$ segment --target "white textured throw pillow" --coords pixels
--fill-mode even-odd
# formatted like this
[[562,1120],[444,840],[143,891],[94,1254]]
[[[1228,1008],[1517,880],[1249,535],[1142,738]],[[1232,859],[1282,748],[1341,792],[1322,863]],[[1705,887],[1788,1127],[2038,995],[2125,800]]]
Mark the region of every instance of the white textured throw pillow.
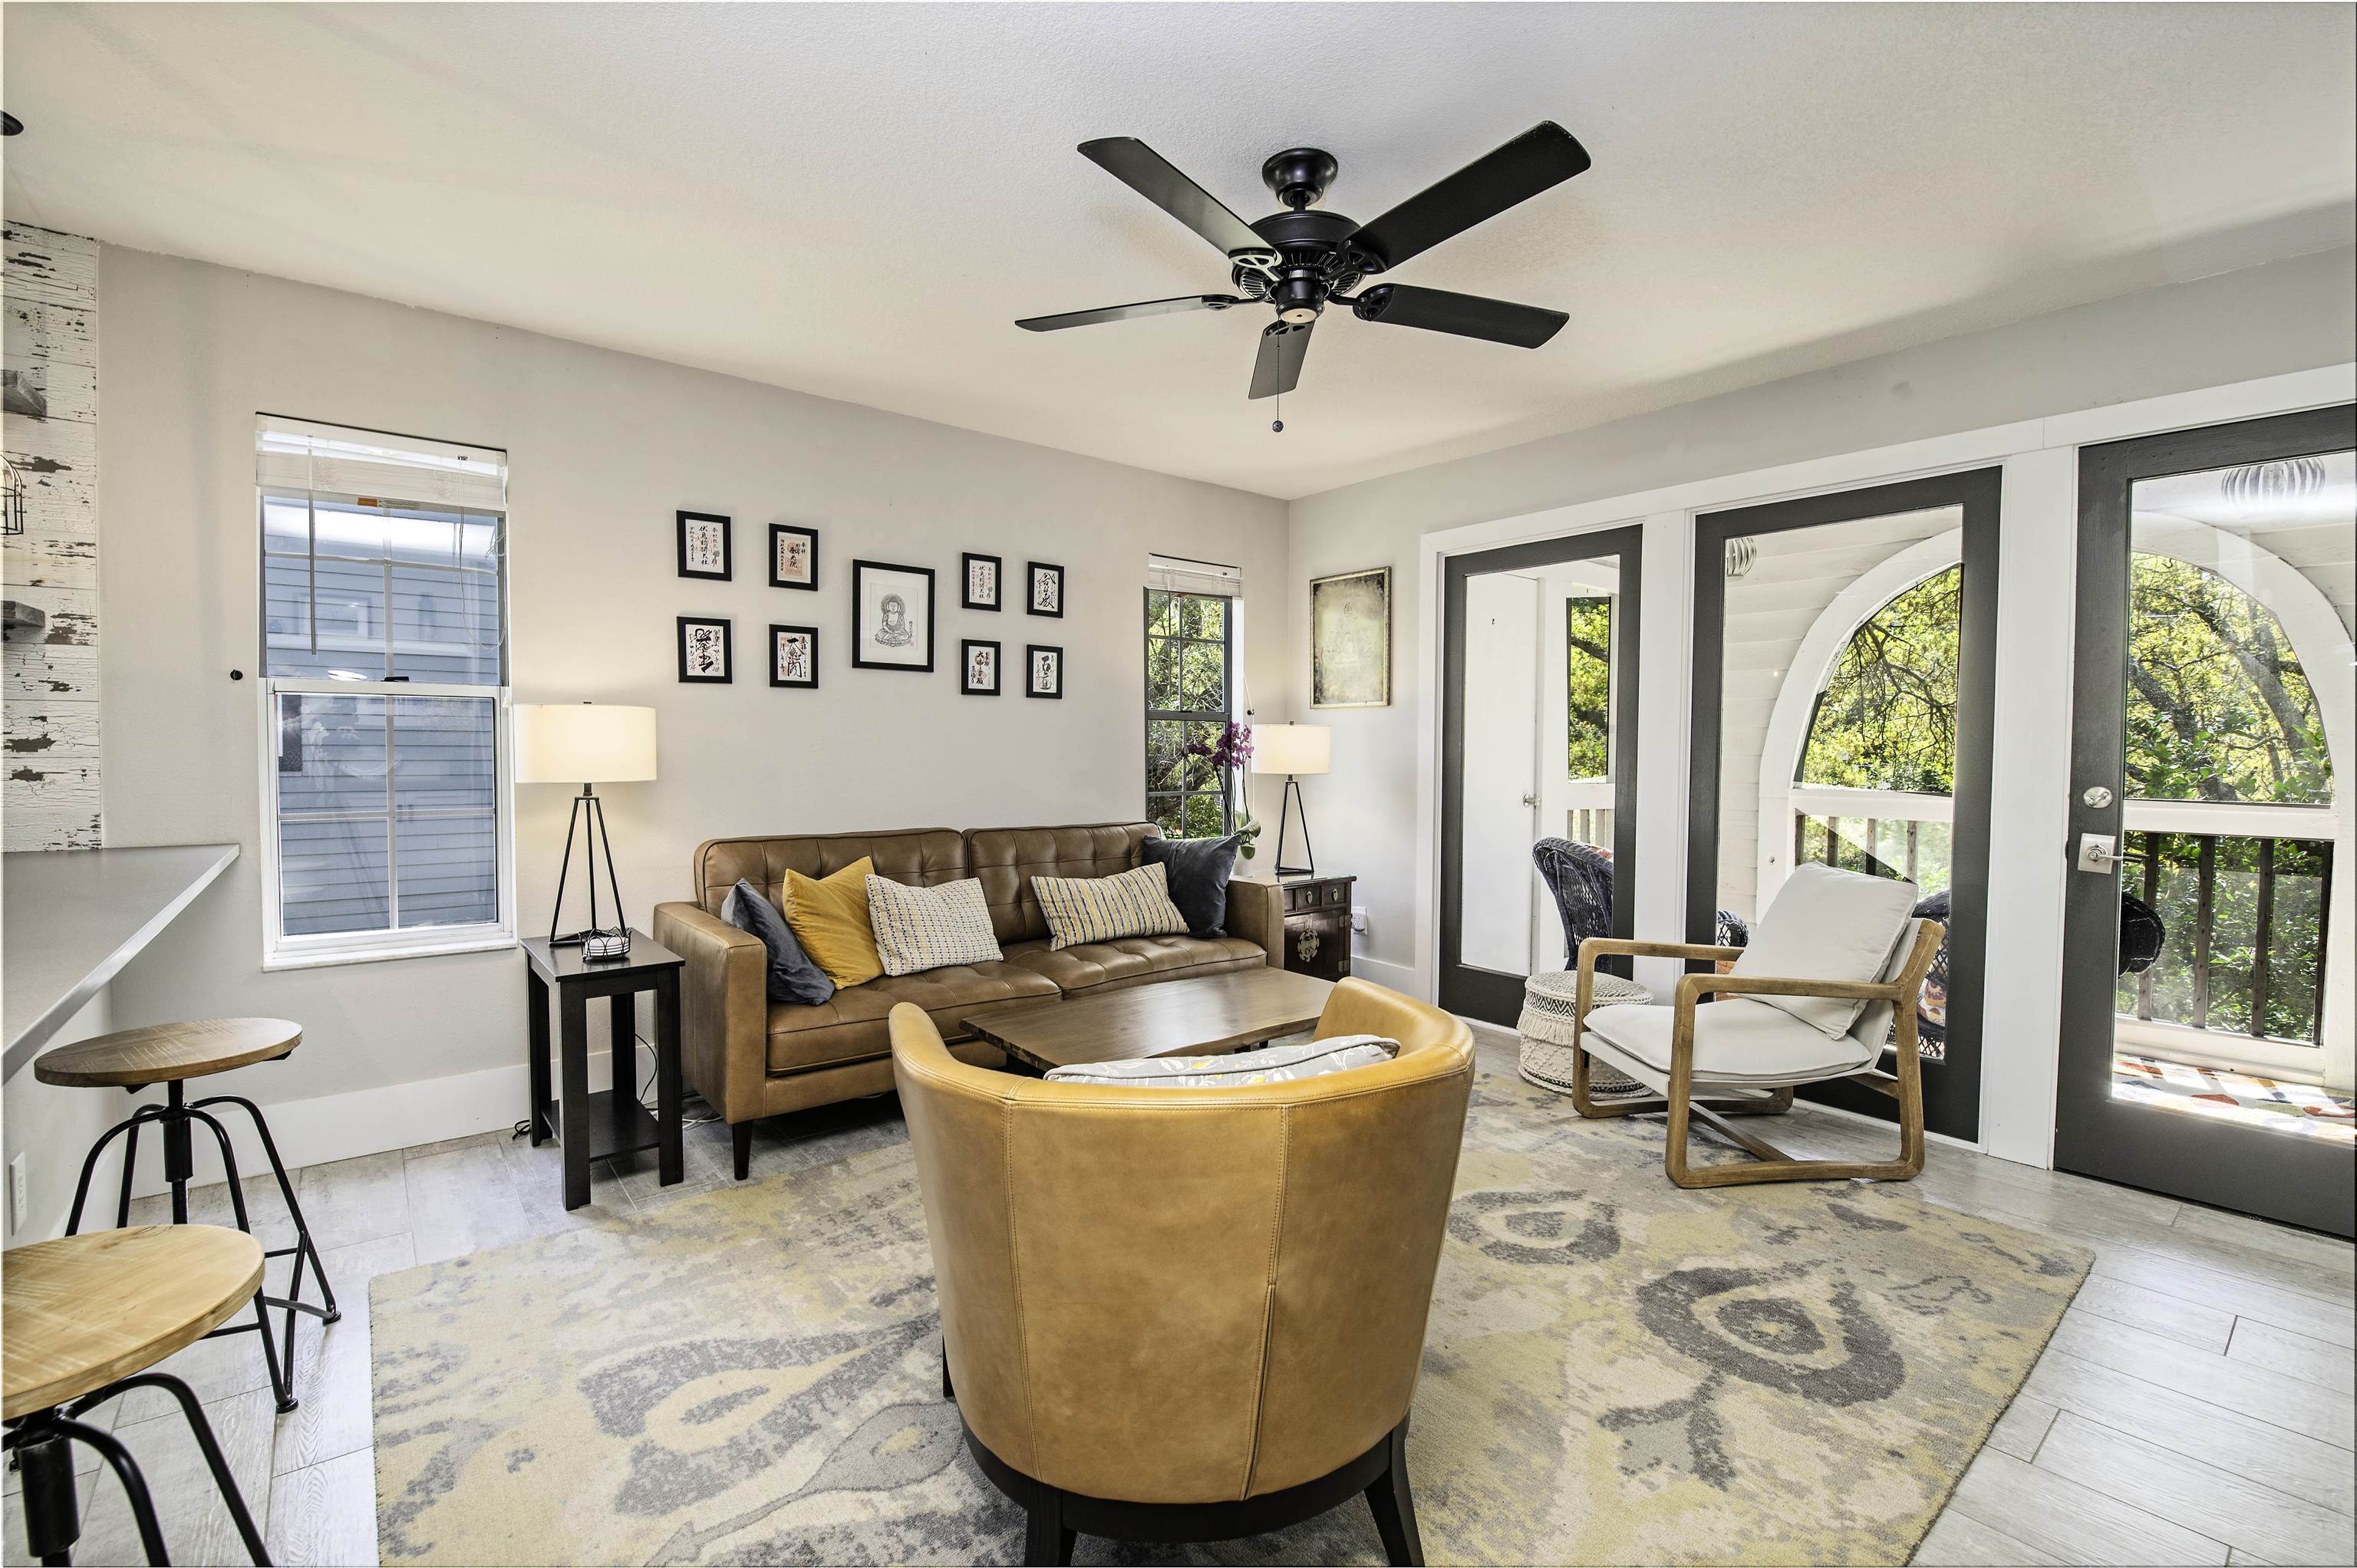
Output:
[[1309,1079],[1391,1060],[1400,1048],[1397,1041],[1368,1034],[1338,1036],[1221,1055],[1167,1057],[1080,1065],[1052,1069],[1045,1076],[1049,1081],[1127,1087],[1235,1087]]
[[[1913,883],[1863,875],[1812,863],[1796,866],[1753,931],[1750,942],[1731,971],[1734,975],[1862,983],[1878,982],[1921,894]],[[1862,1001],[1786,995],[1759,995],[1749,999],[1778,1008],[1832,1036],[1848,1033],[1865,1004]]]
[[902,885],[871,874],[866,880],[871,924],[878,955],[885,975],[899,976],[949,965],[1000,961],[1003,958],[980,881],[969,878],[929,887]]

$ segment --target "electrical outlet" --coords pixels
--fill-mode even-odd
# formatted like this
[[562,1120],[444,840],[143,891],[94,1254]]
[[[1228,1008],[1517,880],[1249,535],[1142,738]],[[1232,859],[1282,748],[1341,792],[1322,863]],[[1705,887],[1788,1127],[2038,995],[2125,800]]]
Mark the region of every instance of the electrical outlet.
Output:
[[8,1199],[10,1219],[9,1227],[12,1235],[21,1232],[27,1221],[29,1205],[28,1176],[26,1154],[20,1152],[10,1160],[7,1169]]
[[1365,935],[1369,929],[1369,920],[1365,908],[1354,906],[1351,909],[1350,917],[1350,929],[1355,934]]

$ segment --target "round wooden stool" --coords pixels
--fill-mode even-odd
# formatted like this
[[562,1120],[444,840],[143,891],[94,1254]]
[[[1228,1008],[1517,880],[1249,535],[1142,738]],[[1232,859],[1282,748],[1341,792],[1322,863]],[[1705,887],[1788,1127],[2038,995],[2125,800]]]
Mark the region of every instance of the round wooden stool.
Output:
[[[262,1110],[247,1098],[225,1095],[187,1101],[184,1081],[289,1056],[303,1038],[297,1024],[272,1018],[230,1018],[187,1021],[122,1031],[60,1047],[37,1058],[33,1068],[39,1081],[63,1086],[121,1088],[133,1094],[156,1082],[167,1085],[167,1103],[143,1106],[99,1138],[86,1157],[66,1227],[69,1237],[78,1233],[92,1176],[102,1154],[118,1135],[127,1138],[115,1224],[127,1226],[140,1129],[152,1124],[161,1133],[175,1225],[188,1222],[188,1187],[193,1175],[192,1124],[202,1122],[217,1140],[238,1230],[251,1231],[231,1140],[211,1108],[230,1105],[244,1111],[255,1128],[296,1232],[294,1245],[266,1251],[264,1256],[295,1258],[286,1296],[254,1294],[254,1322],[216,1328],[212,1334],[259,1333],[277,1408],[282,1412],[295,1410],[295,1319],[298,1311],[334,1324],[341,1316]],[[270,1326],[268,1308],[285,1309],[284,1357]],[[306,1265],[317,1274],[321,1304],[302,1301]]]
[[251,1235],[213,1226],[177,1225],[112,1230],[27,1245],[8,1251],[0,1273],[0,1309],[6,1320],[5,1348],[0,1348],[0,1416],[5,1423],[5,1449],[16,1455],[21,1474],[22,1509],[28,1551],[44,1563],[68,1563],[81,1529],[70,1443],[81,1442],[107,1460],[124,1487],[150,1564],[168,1561],[153,1502],[136,1462],[115,1434],[77,1419],[94,1406],[136,1388],[157,1387],[178,1401],[253,1563],[267,1563],[265,1549],[197,1397],[180,1379],[147,1369],[216,1328],[256,1294],[263,1279],[264,1251]]

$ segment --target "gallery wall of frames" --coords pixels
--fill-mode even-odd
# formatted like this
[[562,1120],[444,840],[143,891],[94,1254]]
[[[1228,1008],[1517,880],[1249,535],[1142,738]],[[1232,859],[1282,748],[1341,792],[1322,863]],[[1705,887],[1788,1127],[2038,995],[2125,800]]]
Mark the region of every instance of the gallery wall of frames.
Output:
[[[946,663],[963,695],[996,698],[1007,691],[1001,672],[1008,643],[1004,639],[960,635],[953,661],[937,656],[944,634],[940,573],[934,565],[855,557],[828,582],[823,578],[820,531],[813,527],[773,522],[767,527],[765,570],[770,588],[817,594],[832,591],[847,594],[849,659],[836,668],[933,675]],[[772,688],[815,691],[822,680],[822,635],[818,625],[773,620],[740,652],[736,616],[686,613],[675,618],[679,682],[727,685],[736,682],[739,657],[759,658]],[[951,613],[962,618],[1019,609],[1028,617],[1060,621],[1067,604],[1067,573],[1060,564],[1025,559],[1011,588],[1005,554],[962,551],[956,569],[958,599]],[[732,515],[682,509],[674,513],[677,574],[682,578],[727,584],[736,580],[738,560]],[[1061,644],[1025,641],[1014,687],[1028,699],[1059,700],[1064,695],[1065,650]],[[989,629],[987,624],[961,621],[958,631]]]

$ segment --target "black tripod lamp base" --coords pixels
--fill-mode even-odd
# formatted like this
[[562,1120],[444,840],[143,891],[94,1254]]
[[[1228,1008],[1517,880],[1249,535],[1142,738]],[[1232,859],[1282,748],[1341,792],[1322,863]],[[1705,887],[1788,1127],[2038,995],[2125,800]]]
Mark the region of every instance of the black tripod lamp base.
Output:
[[[573,799],[565,845],[551,921],[549,940],[552,947],[579,946],[585,949],[584,958],[611,960],[628,956],[630,938],[612,861],[610,843],[599,801],[586,783],[580,794]],[[560,935],[565,892],[576,832],[581,839],[587,865],[590,904],[588,927]],[[598,854],[602,846],[615,922],[610,928],[601,924],[597,881]]]
[[1301,804],[1300,811],[1303,821],[1301,838],[1306,865],[1295,866],[1284,864],[1286,832],[1290,814],[1296,803],[1301,800],[1296,776],[1288,775],[1281,795],[1280,822],[1274,851],[1275,875],[1281,876],[1315,876],[1314,852],[1308,827],[1306,803]]

